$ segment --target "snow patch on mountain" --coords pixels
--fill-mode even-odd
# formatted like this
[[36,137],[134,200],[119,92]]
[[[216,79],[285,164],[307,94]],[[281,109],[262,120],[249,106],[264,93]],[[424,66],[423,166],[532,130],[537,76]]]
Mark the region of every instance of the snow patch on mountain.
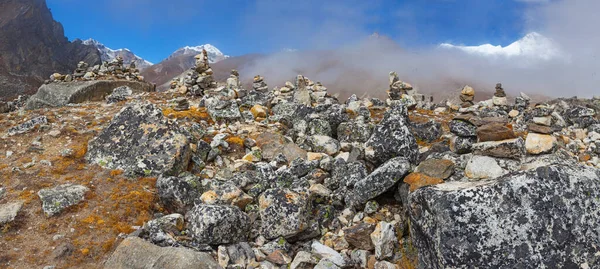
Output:
[[170,55],[167,59],[170,59],[177,56],[184,55],[196,55],[201,53],[203,49],[206,49],[210,63],[215,63],[230,57],[228,55],[224,55],[219,49],[214,46],[210,44],[203,44],[205,45],[193,46],[186,46],[177,50]]
[[439,45],[439,48],[446,49],[455,49],[474,55],[486,57],[504,57],[508,58],[519,57],[543,60],[549,60],[563,58],[564,54],[552,39],[546,37],[536,32],[532,32],[524,36],[524,37],[509,45],[504,47],[499,45],[485,44],[477,46],[469,46],[455,45],[448,43],[443,43]]
[[153,63],[146,60],[133,53],[129,49],[125,48],[115,50],[107,47],[103,44],[96,40],[90,38],[81,42],[86,45],[90,45],[96,47],[99,51],[101,55],[101,61],[111,61],[118,56],[123,57],[125,63],[128,63],[132,61],[135,61],[137,68],[141,70],[153,65]]

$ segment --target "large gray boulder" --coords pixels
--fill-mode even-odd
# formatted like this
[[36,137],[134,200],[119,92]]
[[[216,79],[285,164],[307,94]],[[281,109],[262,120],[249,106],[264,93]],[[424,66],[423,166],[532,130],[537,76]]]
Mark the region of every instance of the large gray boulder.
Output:
[[114,252],[105,263],[104,268],[109,269],[127,269],[134,268],[157,269],[214,269],[221,268],[210,254],[196,251],[181,247],[160,247],[136,237],[129,237],[122,241]]
[[387,111],[383,119],[375,128],[372,135],[366,143],[365,154],[366,159],[374,164],[379,165],[394,157],[404,157],[412,163],[416,163],[419,156],[418,146],[414,137],[409,128],[408,111],[406,107],[400,105],[394,107]]
[[411,166],[410,162],[405,157],[398,157],[391,159],[379,167],[366,177],[355,184],[350,194],[345,197],[345,203],[349,206],[357,207],[378,196],[384,193],[393,187],[407,175],[410,170]]
[[247,240],[248,235],[250,228],[250,220],[247,214],[243,212],[237,207],[222,205],[214,205],[198,204],[186,214],[187,227],[195,241],[199,243],[215,245],[243,242]]
[[450,182],[420,189],[409,195],[409,214],[412,239],[419,252],[419,268],[600,268],[600,260],[597,256],[600,237],[598,226],[600,219],[600,170],[580,166],[554,165],[538,168],[530,171],[513,173],[492,181],[474,182]]
[[280,237],[290,238],[304,231],[308,226],[307,224],[309,211],[307,197],[302,194],[294,192],[288,189],[279,189],[270,189],[262,193],[259,199],[259,211],[262,222],[261,229],[261,235],[268,239],[274,239]]
[[188,138],[179,132],[177,126],[170,123],[163,115],[162,111],[153,104],[134,104],[123,108],[112,120],[108,126],[96,137],[89,142],[86,158],[90,163],[98,164],[106,168],[123,170],[130,174],[145,176],[166,174],[167,175],[178,175],[187,168],[191,154]]
[[119,81],[98,80],[94,81],[77,81],[65,83],[56,83],[44,84],[39,88],[37,93],[30,97],[25,105],[25,109],[30,110],[48,107],[60,107],[68,104],[79,103],[90,101],[101,101],[111,94],[115,88],[126,86],[132,89],[133,92],[151,92],[155,91],[155,85],[146,82],[132,81]]

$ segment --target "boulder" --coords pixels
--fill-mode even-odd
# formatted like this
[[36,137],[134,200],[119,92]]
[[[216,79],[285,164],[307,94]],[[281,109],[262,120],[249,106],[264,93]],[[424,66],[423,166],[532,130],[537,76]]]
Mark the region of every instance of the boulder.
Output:
[[261,235],[268,239],[274,239],[279,237],[290,238],[302,232],[309,226],[307,225],[309,210],[306,195],[294,192],[288,189],[277,189],[268,189],[259,196],[259,212],[261,219]]
[[331,137],[323,135],[315,135],[308,137],[307,142],[311,147],[313,152],[329,154],[331,156],[337,154],[340,149],[340,143],[335,139]]
[[377,165],[381,164],[395,157],[404,157],[411,163],[416,163],[418,159],[419,155],[418,147],[416,141],[409,128],[408,111],[406,107],[400,105],[393,107],[385,113],[384,117],[381,121],[375,128],[372,135],[365,144],[365,156],[367,160]]
[[155,92],[155,85],[146,82],[134,81],[122,81],[96,80],[94,81],[77,81],[66,83],[52,83],[42,85],[38,90],[38,92],[30,97],[25,105],[25,109],[30,110],[46,107],[60,107],[68,104],[81,103],[89,101],[101,101],[111,94],[115,88],[126,86],[130,88],[133,92]]
[[557,141],[556,137],[549,135],[543,134],[529,133],[526,138],[525,145],[527,153],[535,155],[539,154],[548,153],[552,151]]
[[392,188],[398,182],[402,180],[408,173],[411,167],[411,165],[408,159],[403,157],[397,157],[392,159],[391,159],[376,169],[368,176],[356,183],[351,193],[348,194],[345,198],[346,205],[357,207],[378,196]]
[[537,168],[531,171],[511,173],[493,181],[463,182],[449,182],[431,187],[417,190],[409,195],[409,210],[411,237],[419,255],[419,268],[596,268],[600,266],[600,260],[593,258],[598,251],[597,247],[600,243],[597,227],[600,217],[596,209],[600,207],[600,191],[599,170],[580,166],[564,165],[554,165]]
[[480,143],[473,144],[472,148],[474,154],[502,158],[521,159],[525,154],[525,141],[519,137],[519,138],[497,141],[480,142]]
[[50,217],[55,215],[61,212],[65,209],[74,205],[75,205],[84,200],[84,196],[89,190],[87,187],[79,185],[69,184],[65,184],[49,189],[42,189],[38,191],[38,195],[42,203],[42,208],[46,216]]
[[129,237],[122,241],[114,252],[109,258],[104,265],[104,269],[128,269],[133,268],[156,269],[216,269],[221,268],[210,254],[196,251],[182,247],[159,247],[143,240],[137,237]]
[[207,187],[202,185],[202,179],[193,175],[167,176],[163,176],[161,175],[156,182],[156,186],[159,199],[163,206],[171,212],[185,213],[194,206],[195,202],[199,201],[203,192],[207,190]]
[[337,129],[337,133],[339,141],[343,143],[359,142],[364,143],[370,138],[374,128],[374,125],[370,123],[366,123],[355,121],[351,121],[349,122],[344,122],[340,124]]
[[176,125],[170,123],[163,115],[162,111],[153,104],[134,104],[125,107],[113,118],[108,126],[96,137],[89,142],[86,158],[90,163],[98,164],[103,167],[110,169],[120,169],[125,171],[129,174],[147,176],[164,174],[169,175],[178,175],[187,168],[191,154],[188,137],[180,133]]
[[199,243],[215,245],[242,242],[247,240],[250,227],[250,220],[247,214],[236,207],[224,205],[212,205],[198,204],[186,214],[187,227],[194,240]]

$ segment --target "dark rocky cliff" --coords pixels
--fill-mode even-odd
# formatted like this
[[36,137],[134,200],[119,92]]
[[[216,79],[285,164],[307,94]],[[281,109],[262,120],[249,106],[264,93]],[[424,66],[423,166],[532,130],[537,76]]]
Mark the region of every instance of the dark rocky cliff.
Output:
[[87,62],[91,65],[100,63],[100,54],[94,47],[82,44],[81,41],[71,42],[64,36],[63,26],[58,22],[54,20],[45,0],[0,0],[0,99],[7,99],[19,94],[34,92],[53,72],[70,73],[76,66],[77,62],[82,60]]

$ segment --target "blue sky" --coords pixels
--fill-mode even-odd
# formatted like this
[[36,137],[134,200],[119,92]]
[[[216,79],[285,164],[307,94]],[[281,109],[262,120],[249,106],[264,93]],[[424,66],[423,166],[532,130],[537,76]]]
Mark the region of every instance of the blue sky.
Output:
[[533,6],[543,4],[544,0],[424,0],[402,1],[381,0],[363,1],[326,1],[318,0],[290,1],[260,0],[256,1],[234,0],[229,1],[179,0],[104,0],[92,1],[70,0],[46,0],[55,19],[63,24],[66,36],[71,40],[93,38],[112,48],[128,48],[140,56],[157,63],[178,48],[188,45],[214,44],[226,54],[235,56],[250,53],[269,53],[291,48],[303,50],[333,48],[356,41],[374,32],[386,35],[405,47],[417,47],[431,46],[444,42],[474,45],[486,43],[506,45],[523,36],[529,29],[528,10]]

